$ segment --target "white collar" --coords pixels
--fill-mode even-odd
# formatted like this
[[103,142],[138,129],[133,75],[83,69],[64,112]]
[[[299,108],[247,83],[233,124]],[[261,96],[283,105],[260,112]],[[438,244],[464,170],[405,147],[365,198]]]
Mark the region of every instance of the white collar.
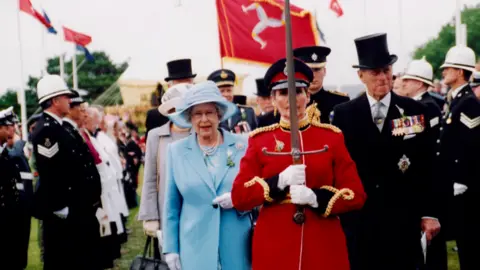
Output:
[[50,112],[46,111],[43,112],[47,114],[56,120],[59,124],[62,124],[62,119],[58,116]]
[[[388,92],[386,96],[382,98],[379,102],[380,102],[387,108],[389,107],[391,100],[391,92]],[[369,95],[368,91],[366,91],[367,97],[371,108],[372,107],[378,102],[378,101],[371,96]]]
[[6,143],[2,144],[4,145],[0,145],[0,154],[3,153],[4,149],[5,149]]
[[76,130],[78,130],[78,126],[76,122],[73,120],[67,117],[65,117],[64,116],[63,121],[70,123]]
[[455,98],[460,91],[460,90],[464,88],[468,83],[466,83],[453,90],[452,91],[452,98]]
[[424,94],[428,91],[426,90],[425,90],[421,92],[420,93],[413,97],[413,99],[417,101],[421,100],[421,99],[423,95]]

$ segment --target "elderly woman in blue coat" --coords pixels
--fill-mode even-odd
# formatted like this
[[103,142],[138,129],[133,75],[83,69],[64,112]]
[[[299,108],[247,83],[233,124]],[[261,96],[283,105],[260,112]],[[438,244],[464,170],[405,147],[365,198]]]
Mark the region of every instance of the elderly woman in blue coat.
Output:
[[233,182],[238,172],[241,159],[245,153],[247,141],[244,137],[230,133],[219,128],[219,123],[227,119],[235,113],[237,107],[223,98],[215,83],[208,81],[194,85],[184,96],[183,102],[169,118],[179,127],[192,127],[195,132],[188,137],[170,144],[167,151],[167,166],[164,208],[162,221],[163,235],[163,251],[170,270],[195,270],[199,269],[214,270],[236,270],[251,269],[249,258],[250,249],[249,244],[250,219],[248,215],[237,211],[233,207],[230,193]]

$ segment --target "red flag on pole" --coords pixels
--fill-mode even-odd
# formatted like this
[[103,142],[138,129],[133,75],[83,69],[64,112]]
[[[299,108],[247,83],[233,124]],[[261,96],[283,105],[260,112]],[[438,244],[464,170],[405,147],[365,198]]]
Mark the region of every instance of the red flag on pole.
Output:
[[[286,47],[284,11],[284,0],[273,0],[216,0],[221,58],[228,60],[239,60],[245,62],[251,61],[257,63],[270,64],[286,56]],[[291,4],[292,27],[293,33],[293,47],[311,46],[320,44],[320,36],[316,28],[316,24],[314,16],[308,11]]]
[[90,36],[77,32],[68,28],[64,26],[63,28],[64,36],[65,40],[76,44],[85,47],[90,43],[91,43],[92,39]]
[[331,0],[330,5],[330,9],[336,13],[337,15],[337,17],[341,17],[343,14],[343,10],[340,5],[338,1],[339,0]]
[[56,33],[51,23],[44,16],[34,9],[32,5],[30,0],[19,0],[19,7],[20,11],[22,11],[32,16],[38,20],[41,23],[52,33]]

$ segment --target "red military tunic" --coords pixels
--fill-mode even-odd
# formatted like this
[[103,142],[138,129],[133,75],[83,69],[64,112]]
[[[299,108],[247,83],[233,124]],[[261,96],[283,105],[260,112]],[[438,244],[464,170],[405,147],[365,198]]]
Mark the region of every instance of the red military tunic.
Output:
[[305,205],[305,221],[302,226],[293,222],[293,216],[296,211],[296,206],[290,203],[288,196],[274,201],[270,196],[270,188],[265,180],[280,173],[292,163],[292,156],[267,156],[261,152],[264,147],[271,152],[278,151],[291,152],[290,133],[287,126],[283,127],[285,123],[277,124],[258,129],[251,133],[247,151],[240,164],[240,171],[235,180],[232,191],[233,206],[240,211],[246,211],[258,206],[262,205],[254,233],[253,243],[252,270],[272,269],[279,270],[346,270],[350,269],[345,238],[340,221],[336,215],[361,208],[365,201],[366,197],[354,163],[346,149],[343,136],[339,129],[331,125],[318,123],[314,121],[310,124],[307,120],[300,124],[300,137],[301,151],[308,151],[321,149],[327,144],[329,148],[327,152],[303,156],[303,162],[306,166],[306,186],[315,190],[327,186],[334,187],[338,190],[345,188],[353,190],[353,199],[340,197],[333,205],[330,216],[325,217],[316,209]]

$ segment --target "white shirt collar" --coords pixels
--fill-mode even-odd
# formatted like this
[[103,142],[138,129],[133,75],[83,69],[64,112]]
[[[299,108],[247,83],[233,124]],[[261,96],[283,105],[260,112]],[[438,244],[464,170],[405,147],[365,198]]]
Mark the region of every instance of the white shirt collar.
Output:
[[468,83],[466,83],[462,85],[452,91],[452,98],[455,98],[460,91],[460,90],[464,88]]
[[[386,96],[381,99],[380,102],[387,108],[387,112],[391,102],[391,92],[389,92]],[[373,98],[373,97],[369,95],[368,91],[366,92],[369,103],[371,108],[377,103],[377,100]]]
[[0,154],[3,153],[4,148],[5,150],[6,143],[2,144],[4,145],[0,145]]
[[418,101],[421,100],[421,99],[423,95],[424,94],[428,91],[425,91],[427,90],[423,91],[415,96],[414,95],[413,99]]
[[46,111],[43,112],[47,114],[56,120],[59,124],[62,124],[62,119],[58,116],[50,112]]
[[65,117],[64,116],[63,121],[70,123],[76,130],[78,130],[78,126],[76,122],[71,119],[67,117]]

